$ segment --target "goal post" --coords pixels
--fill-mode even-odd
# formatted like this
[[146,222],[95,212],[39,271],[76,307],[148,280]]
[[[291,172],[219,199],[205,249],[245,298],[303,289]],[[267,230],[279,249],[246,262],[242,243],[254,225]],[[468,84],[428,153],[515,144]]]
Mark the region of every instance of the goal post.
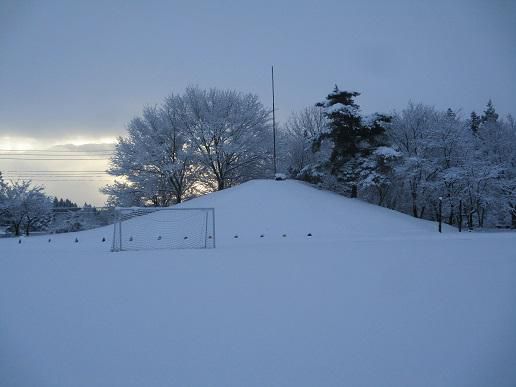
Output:
[[115,211],[115,220],[113,230],[113,236],[112,251],[167,249],[192,249],[215,248],[215,208],[178,208],[156,207],[131,207],[127,208],[117,207]]

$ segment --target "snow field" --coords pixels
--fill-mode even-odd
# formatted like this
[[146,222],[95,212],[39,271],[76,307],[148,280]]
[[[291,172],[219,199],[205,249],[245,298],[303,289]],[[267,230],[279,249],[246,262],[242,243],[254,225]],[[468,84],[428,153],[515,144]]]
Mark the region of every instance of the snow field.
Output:
[[[25,238],[20,246],[16,240],[0,240],[0,386],[343,386],[514,386],[516,381],[516,235],[512,233],[457,233],[450,229],[438,235],[435,224],[325,192],[297,182],[252,181],[235,188],[187,202],[180,206],[216,207],[217,249],[196,250],[156,250],[109,253],[112,228],[52,236],[51,244],[46,237]],[[100,242],[104,234],[109,240]]]

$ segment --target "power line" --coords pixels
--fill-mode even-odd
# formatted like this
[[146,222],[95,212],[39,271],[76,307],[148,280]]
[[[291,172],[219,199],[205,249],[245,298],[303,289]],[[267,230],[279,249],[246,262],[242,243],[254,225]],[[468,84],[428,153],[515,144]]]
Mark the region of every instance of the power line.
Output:
[[0,152],[48,152],[55,153],[53,152],[59,153],[57,152],[72,153],[112,153],[115,151],[111,150],[100,149],[98,150],[60,150],[44,149],[46,150],[38,149],[15,149],[17,150],[9,149],[0,149]]
[[111,155],[113,154],[102,153],[78,154],[64,154],[42,153],[25,153],[21,154],[5,153],[0,153],[0,156],[10,156],[21,157],[28,156],[49,157],[87,157],[106,156]]
[[61,170],[53,170],[47,169],[49,170],[29,171],[5,171],[5,173],[23,173],[27,172],[34,173],[41,173],[39,172],[46,173],[50,173],[69,172],[77,172],[84,173],[82,172],[101,173],[108,173],[105,171],[73,171],[67,170],[69,171]]
[[83,172],[71,173],[68,172],[64,173],[56,173],[52,172],[38,173],[17,173],[9,172],[2,175],[7,176],[40,176],[51,175],[68,176],[89,175],[108,175],[108,173],[102,172],[97,172],[91,173],[92,172],[81,173]]
[[0,160],[12,160],[33,161],[94,161],[107,160],[111,159],[109,157],[103,158],[24,158],[18,157],[20,158],[8,157],[0,157]]
[[82,174],[109,174],[106,172],[101,171],[95,172],[57,172],[48,171],[44,172],[37,173],[25,172],[7,172],[4,174],[13,175],[36,175],[55,174],[69,174],[73,175]]
[[111,182],[114,180],[106,179],[31,179],[29,178],[25,180],[28,180],[36,182],[80,182],[84,181],[93,182]]
[[37,175],[56,174],[72,175],[85,174],[109,174],[106,172],[101,171],[95,172],[59,172],[48,171],[44,172],[35,173],[27,172],[5,172],[6,175]]
[[54,175],[48,174],[28,175],[9,175],[7,174],[3,176],[6,178],[28,178],[32,179],[32,178],[36,179],[42,177],[46,177],[44,178],[51,177],[62,177],[66,178],[71,177],[101,177],[105,178],[107,176],[105,175],[90,175],[86,174],[66,175],[60,174]]

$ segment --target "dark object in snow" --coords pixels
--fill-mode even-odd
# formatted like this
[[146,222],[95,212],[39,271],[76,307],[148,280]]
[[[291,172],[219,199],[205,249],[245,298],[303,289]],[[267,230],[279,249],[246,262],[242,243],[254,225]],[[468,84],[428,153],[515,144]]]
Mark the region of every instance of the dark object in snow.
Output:
[[235,240],[237,237],[238,239],[238,235],[234,235]]
[[212,239],[212,238],[211,234],[208,238],[208,239]]
[[261,233],[260,238],[263,238],[264,236],[264,234],[262,234]]
[[18,244],[21,244],[21,242],[22,244],[21,239],[19,239]]
[[282,237],[286,237],[287,235],[288,234],[283,234]]
[[78,238],[75,238],[75,243],[78,243],[79,242]]
[[130,235],[129,241],[133,241],[133,237],[131,236]]
[[188,236],[185,236],[184,238],[185,240],[188,239]]
[[49,238],[48,241],[49,244],[51,242],[51,238]]
[[104,236],[102,239],[102,242],[105,242],[106,240]]
[[310,233],[308,233],[307,236],[310,237],[313,235]]
[[163,238],[160,236],[159,235],[157,239],[160,240]]
[[278,181],[283,181],[287,179],[286,175],[282,173],[276,173],[275,176],[275,180]]

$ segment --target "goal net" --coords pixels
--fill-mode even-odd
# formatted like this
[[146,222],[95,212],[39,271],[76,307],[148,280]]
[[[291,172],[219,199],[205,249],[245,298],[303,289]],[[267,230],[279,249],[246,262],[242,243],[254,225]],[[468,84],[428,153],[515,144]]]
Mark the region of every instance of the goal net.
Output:
[[116,208],[113,235],[112,251],[160,249],[192,249],[215,248],[215,212],[213,208],[170,208],[151,207],[147,208]]

